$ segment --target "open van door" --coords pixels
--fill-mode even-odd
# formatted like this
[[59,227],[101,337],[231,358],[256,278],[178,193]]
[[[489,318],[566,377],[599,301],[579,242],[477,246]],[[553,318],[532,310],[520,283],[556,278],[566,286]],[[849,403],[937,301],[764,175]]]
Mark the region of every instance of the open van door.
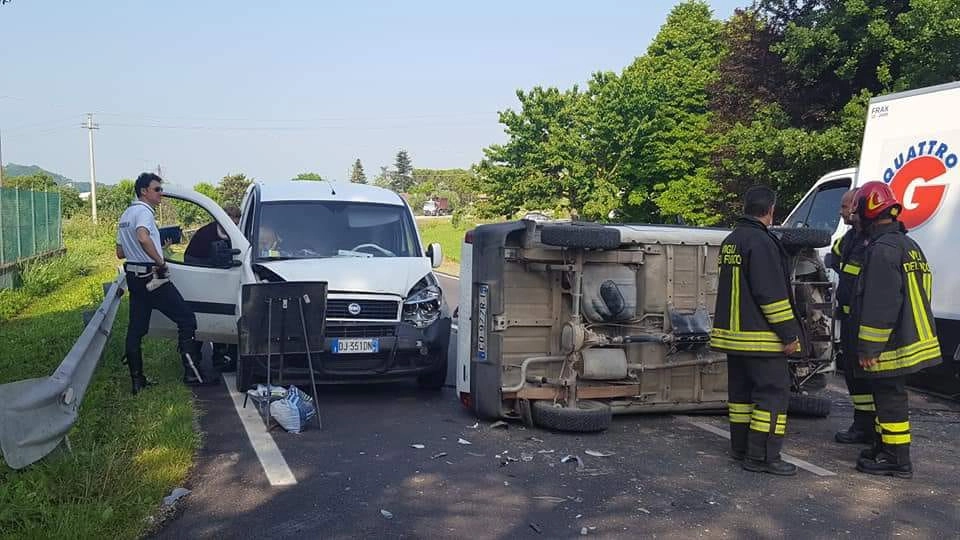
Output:
[[[173,201],[171,206],[176,215],[164,221],[175,221],[184,229],[195,229],[215,221],[230,243],[221,243],[219,253],[210,252],[212,257],[200,260],[184,256],[184,252],[188,245],[187,237],[179,243],[164,250],[164,257],[168,264],[170,278],[197,316],[197,339],[222,343],[237,343],[238,302],[245,269],[244,261],[249,257],[250,245],[238,227],[215,201],[195,191],[175,186],[164,186],[164,202]],[[151,317],[150,335],[176,338],[177,332],[175,324],[156,310]],[[160,223],[161,227],[169,223]]]
[[[852,188],[857,169],[851,168],[829,172],[819,179],[795,207],[783,222],[783,227],[807,227],[827,230],[831,232],[833,239],[843,235],[848,228],[841,220],[839,215],[840,201],[843,194]],[[817,249],[822,258],[828,251],[829,247]]]

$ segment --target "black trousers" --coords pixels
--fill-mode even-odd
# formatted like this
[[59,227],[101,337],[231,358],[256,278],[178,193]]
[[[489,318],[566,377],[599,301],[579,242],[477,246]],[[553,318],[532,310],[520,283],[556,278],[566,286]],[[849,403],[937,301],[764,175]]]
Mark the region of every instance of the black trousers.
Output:
[[132,375],[142,374],[142,356],[141,341],[149,329],[152,312],[156,309],[173,321],[178,327],[178,345],[181,353],[190,353],[199,358],[199,348],[195,340],[197,324],[195,315],[172,282],[167,282],[151,292],[146,289],[146,285],[153,275],[139,277],[136,273],[127,271],[126,276],[130,298],[129,320],[125,346],[125,352]]
[[745,454],[749,459],[772,462],[779,459],[786,430],[787,410],[790,392],[790,379],[788,361],[785,356],[759,357],[728,355],[728,401],[731,437],[731,448],[734,454]]
[[840,367],[843,371],[846,384],[854,409],[853,429],[864,433],[871,434],[875,431],[876,407],[871,384],[869,379],[856,377],[859,364],[857,349],[857,342],[856,329],[852,328],[848,318],[842,316],[840,320],[841,328],[841,352],[839,358]]
[[883,450],[897,457],[900,463],[910,462],[910,453],[911,433],[909,419],[908,394],[906,388],[906,376],[875,378],[870,380],[873,389],[877,417],[876,428]]

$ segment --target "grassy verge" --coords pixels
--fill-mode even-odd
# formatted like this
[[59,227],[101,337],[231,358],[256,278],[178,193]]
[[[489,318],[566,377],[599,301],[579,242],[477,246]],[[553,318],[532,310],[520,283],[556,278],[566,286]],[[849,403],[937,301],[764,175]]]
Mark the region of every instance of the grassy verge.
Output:
[[[113,334],[80,408],[80,418],[70,435],[74,453],[58,451],[25,470],[13,471],[0,460],[0,538],[79,538],[98,537],[137,538],[147,527],[146,518],[155,512],[162,497],[184,480],[200,441],[194,429],[194,410],[191,391],[179,384],[180,368],[174,345],[165,340],[146,340],[144,350],[147,373],[162,383],[135,398],[129,394],[129,375],[121,362],[128,307],[124,301],[115,323]],[[0,383],[52,374],[83,329],[81,311],[95,307],[102,299],[101,283],[112,281],[116,275],[112,233],[108,228],[75,222],[65,225],[65,244],[73,260],[69,263],[51,261],[43,270],[29,269],[24,280],[39,278],[30,276],[32,270],[47,276],[47,288],[6,294],[0,300],[9,314],[0,326]],[[63,270],[82,268],[78,274],[62,276]]]
[[443,217],[441,218],[419,219],[417,224],[424,244],[427,245],[435,242],[441,245],[444,257],[444,262],[438,270],[441,272],[453,275],[459,275],[461,248],[465,232],[476,226],[476,222],[464,220],[457,226],[453,225],[451,217]]

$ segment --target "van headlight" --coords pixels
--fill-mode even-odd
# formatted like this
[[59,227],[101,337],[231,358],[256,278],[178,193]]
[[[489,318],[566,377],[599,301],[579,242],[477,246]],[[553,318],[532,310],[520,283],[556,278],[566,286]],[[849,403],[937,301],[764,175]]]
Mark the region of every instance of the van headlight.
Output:
[[440,307],[442,296],[442,291],[432,274],[428,274],[413,287],[404,302],[402,320],[419,328],[423,328],[435,322],[440,317]]

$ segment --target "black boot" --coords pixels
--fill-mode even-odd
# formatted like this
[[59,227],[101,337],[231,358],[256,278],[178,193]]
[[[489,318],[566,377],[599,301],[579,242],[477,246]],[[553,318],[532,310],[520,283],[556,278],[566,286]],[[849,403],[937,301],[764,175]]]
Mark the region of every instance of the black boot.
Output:
[[793,476],[797,474],[797,467],[782,460],[780,454],[783,441],[782,437],[760,432],[755,430],[750,430],[748,436],[748,449],[746,458],[741,466],[747,471],[773,474],[780,476]]
[[900,445],[888,445],[871,459],[864,457],[859,458],[856,469],[859,471],[870,475],[890,476],[907,479],[912,478],[913,472],[909,449],[909,444],[904,444]]
[[730,457],[736,461],[742,461],[745,459],[747,452],[748,440],[749,424],[743,423],[730,423],[731,444]]
[[854,415],[854,419],[852,425],[846,430],[835,433],[835,441],[842,444],[870,444],[873,440],[873,434],[875,431],[875,414],[871,412],[855,410]]
[[186,385],[190,386],[211,385],[217,382],[216,378],[203,371],[201,367],[202,360],[201,347],[199,342],[193,341],[188,344],[180,344],[181,358],[184,371],[182,382]]
[[139,353],[129,352],[126,357],[131,377],[132,386],[131,387],[131,393],[135,395],[150,386],[155,384],[146,378],[143,373],[142,362],[142,358]]

